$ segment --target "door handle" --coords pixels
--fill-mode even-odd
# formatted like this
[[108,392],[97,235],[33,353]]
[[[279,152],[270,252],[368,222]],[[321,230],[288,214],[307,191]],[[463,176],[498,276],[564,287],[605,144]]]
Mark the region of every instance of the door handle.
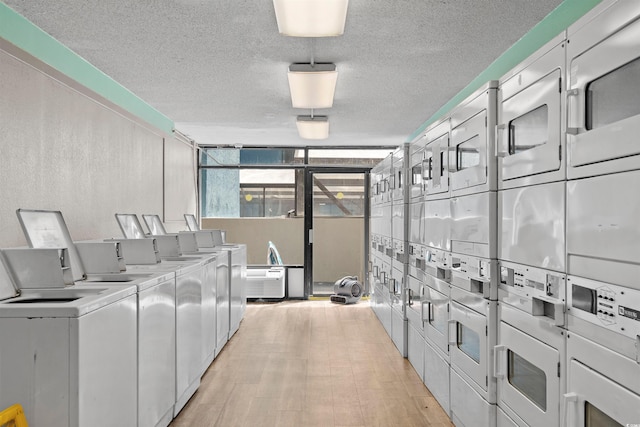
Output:
[[459,171],[458,167],[457,156],[457,147],[449,147],[446,149],[447,153],[448,162],[447,166],[448,172],[453,173],[457,172]]
[[503,158],[509,156],[508,146],[505,148],[505,140],[508,144],[508,124],[501,124],[496,126],[495,131],[496,144],[495,147],[495,155],[499,158]]
[[573,135],[578,135],[580,128],[584,128],[584,115],[581,106],[584,104],[580,102],[583,98],[581,89],[577,88],[575,89],[567,90],[566,94],[567,106],[567,133]]
[[[575,392],[571,392],[563,395],[562,397],[561,426],[570,427],[575,426],[577,417],[576,418],[575,413],[578,407],[577,403],[578,401],[578,396]],[[570,413],[569,409],[570,403],[573,409]]]
[[[499,379],[505,378],[506,374],[505,370],[502,369],[503,367],[506,368],[506,362],[502,356],[504,354],[506,354],[507,347],[503,345],[495,345],[494,348],[494,376]],[[500,363],[503,362],[505,363]]]
[[451,320],[448,320],[448,344],[456,346],[458,344],[457,335],[457,321],[453,319],[449,319]]

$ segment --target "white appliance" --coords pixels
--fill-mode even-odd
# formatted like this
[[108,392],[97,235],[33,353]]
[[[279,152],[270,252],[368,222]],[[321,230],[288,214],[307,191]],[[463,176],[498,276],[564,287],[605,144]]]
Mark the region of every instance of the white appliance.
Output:
[[525,427],[547,427],[560,426],[560,398],[565,392],[566,371],[565,316],[565,298],[566,294],[565,275],[540,269],[501,262],[501,269],[498,342],[494,352],[494,374],[497,379],[497,395],[501,421],[498,425],[513,425]]
[[566,86],[563,82],[565,69],[565,33],[562,32],[521,63],[505,74],[500,80],[498,107],[498,119],[496,148],[498,167],[498,187],[504,189],[565,180],[565,101],[564,97]]
[[497,190],[497,181],[495,149],[496,102],[498,81],[489,81],[459,104],[450,114],[451,132],[448,152],[449,188],[451,197],[456,197],[464,195]]
[[571,179],[636,169],[640,169],[640,147],[637,142],[637,136],[640,131],[640,105],[637,101],[640,93],[637,83],[640,67],[640,4],[632,1],[604,1],[567,29],[567,68],[566,72],[567,86],[567,177]]
[[425,344],[424,355],[424,383],[448,415],[450,415],[450,368],[449,335],[450,305],[451,285],[443,280],[438,279],[430,275],[425,275],[423,290],[424,297],[421,306],[422,317],[424,325]]
[[447,117],[429,126],[426,130],[423,138],[425,146],[424,162],[422,167],[423,177],[426,187],[425,196],[425,200],[436,200],[449,197],[449,176],[448,155],[451,123],[449,118]]
[[565,272],[565,182],[562,181],[498,191],[498,259],[546,269],[558,272]]
[[414,368],[424,383],[424,353],[425,339],[424,324],[422,318],[422,301],[424,290],[422,281],[410,275],[406,275],[406,280],[406,297],[407,303],[406,308],[407,326],[407,358]]
[[487,427],[494,426],[496,422],[496,381],[493,371],[493,350],[497,340],[497,301],[490,301],[480,296],[452,286],[448,337],[451,367],[450,378],[451,420],[458,426],[478,426]]
[[0,267],[0,356],[0,407],[7,407],[16,402],[21,402],[27,418],[32,425],[61,426],[92,426],[133,425],[137,423],[136,288],[132,286],[69,287],[61,289],[19,290],[2,261]]
[[491,300],[497,300],[497,283],[495,271],[495,261],[497,254],[497,204],[496,183],[496,165],[494,153],[494,130],[496,119],[496,92],[497,82],[490,81],[463,101],[451,114],[451,139],[449,152],[450,156],[449,161],[451,232],[451,283],[470,292],[477,293]]
[[405,295],[405,276],[404,271],[392,267],[389,283],[389,291],[392,315],[391,318],[391,337],[397,349],[403,357],[407,357],[407,320],[405,310],[405,304],[404,299]]
[[285,298],[285,272],[284,267],[272,266],[268,268],[262,267],[258,268],[254,267],[247,268],[247,298]]
[[637,425],[640,405],[640,322],[640,290],[627,288],[607,283],[571,276],[567,277],[568,326],[567,345],[567,387],[563,399],[563,426],[574,427],[589,425],[616,426]]

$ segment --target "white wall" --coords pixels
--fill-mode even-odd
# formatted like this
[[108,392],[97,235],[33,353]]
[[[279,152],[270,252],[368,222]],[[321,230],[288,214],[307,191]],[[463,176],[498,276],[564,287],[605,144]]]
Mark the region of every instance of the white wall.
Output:
[[[160,131],[149,126],[71,81],[31,56],[0,40],[0,247],[22,246],[26,244],[15,213],[18,208],[57,210],[62,211],[73,238],[79,240],[121,236],[113,213],[162,213],[166,203],[172,219],[180,212],[195,212],[195,187],[191,165],[184,160],[191,151],[188,147]],[[168,179],[166,196],[164,192],[164,171]],[[165,160],[165,139],[167,156]]]

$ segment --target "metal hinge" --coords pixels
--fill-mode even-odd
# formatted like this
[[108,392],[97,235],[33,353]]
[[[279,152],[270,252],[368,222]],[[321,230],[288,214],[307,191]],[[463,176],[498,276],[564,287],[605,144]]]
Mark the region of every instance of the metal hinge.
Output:
[[488,326],[485,326],[485,336],[488,336]]
[[561,365],[559,361],[557,364],[557,375],[559,379],[561,376]]
[[561,162],[562,158],[562,147],[560,144],[559,149],[559,159]]
[[485,120],[484,118],[485,123],[485,127],[489,126],[488,125],[488,120],[486,116],[485,115]]
[[563,92],[562,91],[562,77],[560,77],[559,80],[559,93]]
[[485,384],[486,382],[486,387],[488,387],[488,376],[485,376],[485,381],[486,379]]

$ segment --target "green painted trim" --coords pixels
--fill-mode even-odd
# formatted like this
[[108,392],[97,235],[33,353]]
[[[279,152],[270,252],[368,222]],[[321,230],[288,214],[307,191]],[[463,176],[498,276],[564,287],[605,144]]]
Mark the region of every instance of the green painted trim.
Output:
[[0,1],[0,37],[47,64],[65,75],[155,127],[170,135],[175,127],[173,121],[168,118],[94,66],[9,7]]
[[575,22],[603,0],[564,0],[562,3],[505,52],[501,55],[486,69],[419,127],[414,133],[410,135],[406,142],[410,142],[414,140],[430,125],[442,117],[489,80],[498,80],[505,74]]

